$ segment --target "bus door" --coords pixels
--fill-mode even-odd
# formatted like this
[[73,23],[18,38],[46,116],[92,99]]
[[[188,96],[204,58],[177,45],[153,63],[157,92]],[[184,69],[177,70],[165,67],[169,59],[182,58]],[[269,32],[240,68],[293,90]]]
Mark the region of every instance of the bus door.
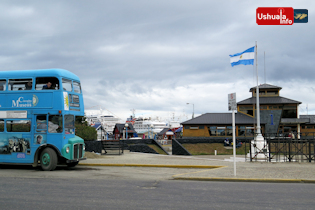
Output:
[[32,143],[32,145],[39,146],[47,143],[47,132],[48,124],[47,115],[35,115],[35,126],[34,139]]

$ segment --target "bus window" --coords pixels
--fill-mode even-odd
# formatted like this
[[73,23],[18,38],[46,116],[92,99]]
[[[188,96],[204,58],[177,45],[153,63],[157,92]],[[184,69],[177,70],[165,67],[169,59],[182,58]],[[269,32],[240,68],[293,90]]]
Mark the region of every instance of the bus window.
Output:
[[4,91],[6,87],[6,80],[0,80],[0,91]]
[[65,134],[74,134],[74,115],[66,115],[64,116],[65,126]]
[[[58,90],[59,88],[59,82],[58,78],[54,77],[39,77],[37,78],[36,79],[35,89],[37,90],[41,90],[52,89]],[[50,83],[50,85],[47,84]]]
[[68,91],[72,91],[72,82],[71,81],[66,79],[62,79],[62,82],[63,90]]
[[58,115],[49,115],[48,130],[49,133],[62,133],[62,116]]
[[28,81],[25,85],[25,90],[31,90],[32,88],[32,80]]
[[76,82],[73,82],[73,86],[74,92],[79,93],[81,93],[81,90],[80,83]]
[[31,124],[30,120],[7,120],[6,122],[7,132],[30,132],[31,130]]
[[36,132],[46,132],[47,130],[47,126],[46,115],[40,115],[36,117]]
[[0,120],[0,132],[3,132],[4,130],[4,120]]
[[9,79],[8,91],[9,90],[13,91],[20,90],[31,90],[32,86],[32,79]]

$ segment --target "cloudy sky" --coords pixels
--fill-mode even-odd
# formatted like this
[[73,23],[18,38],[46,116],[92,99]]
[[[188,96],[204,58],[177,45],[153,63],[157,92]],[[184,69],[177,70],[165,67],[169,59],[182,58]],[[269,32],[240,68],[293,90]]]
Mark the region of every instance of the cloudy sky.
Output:
[[[160,0],[156,1],[140,0],[89,0],[56,0],[52,1],[32,0],[1,0],[0,5],[0,70],[64,68],[80,76],[84,96],[85,108],[109,110],[124,120],[132,113],[130,109],[135,109],[136,116],[146,116],[168,118],[174,116],[185,120],[190,118],[194,107],[195,115],[212,112],[228,112],[228,94],[235,92],[238,102],[250,97],[249,88],[256,86],[256,72],[253,66],[239,66],[231,67],[229,55],[241,52],[255,45],[256,40],[258,47],[258,61],[259,83],[266,83],[282,87],[281,96],[300,101],[300,114],[315,114],[315,31],[314,16],[315,2],[308,0],[271,0],[260,1],[242,0],[225,0],[221,1],[205,0]],[[308,9],[309,23],[282,26],[264,26],[256,24],[256,7],[292,7],[296,9]]]

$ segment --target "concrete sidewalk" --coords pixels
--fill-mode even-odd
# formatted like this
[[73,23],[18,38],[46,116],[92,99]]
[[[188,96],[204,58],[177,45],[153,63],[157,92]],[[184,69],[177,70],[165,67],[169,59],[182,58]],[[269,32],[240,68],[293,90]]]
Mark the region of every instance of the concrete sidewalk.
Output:
[[263,182],[296,182],[315,183],[315,167],[314,163],[302,163],[288,162],[280,163],[258,162],[245,162],[245,156],[237,156],[236,171],[236,176],[234,176],[234,169],[233,156],[218,155],[204,156],[183,156],[161,155],[142,153],[136,153],[125,151],[124,155],[103,155],[98,158],[88,159],[80,162],[80,165],[97,166],[108,166],[147,167],[165,167],[194,169],[194,171],[187,170],[187,173],[178,174],[172,176],[173,179],[190,180],[226,181],[240,181]]

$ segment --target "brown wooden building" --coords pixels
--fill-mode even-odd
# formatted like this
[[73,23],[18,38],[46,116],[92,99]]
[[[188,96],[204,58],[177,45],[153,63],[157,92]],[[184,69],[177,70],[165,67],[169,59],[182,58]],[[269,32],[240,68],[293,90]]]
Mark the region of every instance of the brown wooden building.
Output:
[[[275,86],[268,84],[263,84],[259,86],[260,116],[262,133],[277,135],[286,135],[290,132],[298,132],[302,133],[309,132],[315,132],[315,116],[311,115],[303,115],[299,116],[298,111],[298,106],[302,103],[300,102],[280,96],[281,87]],[[227,113],[207,113],[193,119],[181,123],[183,126],[183,137],[232,137],[232,112]],[[255,132],[256,124],[256,87],[252,87],[249,92],[253,95],[249,98],[241,101],[237,103],[237,113],[235,114],[236,134],[237,137],[253,137]]]

